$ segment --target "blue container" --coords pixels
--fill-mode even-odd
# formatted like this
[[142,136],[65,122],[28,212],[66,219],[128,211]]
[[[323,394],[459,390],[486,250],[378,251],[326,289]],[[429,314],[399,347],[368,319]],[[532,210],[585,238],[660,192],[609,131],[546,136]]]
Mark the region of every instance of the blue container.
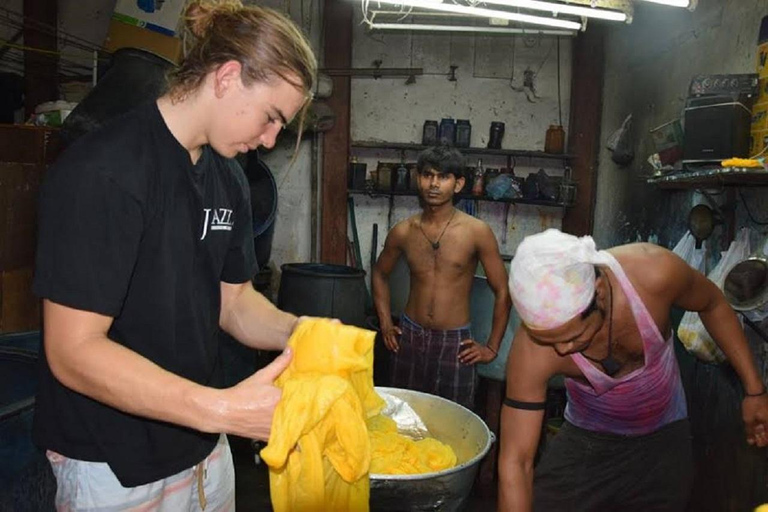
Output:
[[438,139],[440,144],[453,146],[455,144],[456,136],[456,124],[454,119],[450,118],[444,118],[440,120],[439,130],[439,134]]
[[0,351],[0,482],[7,482],[24,469],[34,458],[37,451],[31,441],[31,424],[37,386],[36,362],[37,356],[26,351],[2,347]]
[[42,347],[41,346],[41,338],[40,331],[30,331],[26,332],[22,332],[7,334],[0,336],[0,349],[15,349],[27,351],[37,355]]
[[[475,275],[471,292],[470,305],[470,314],[472,325],[472,334],[478,342],[485,343],[490,335],[492,327],[493,310],[495,299],[493,292],[487,282],[487,277]],[[477,372],[481,377],[501,381],[506,380],[506,363],[515,332],[520,325],[520,321],[513,307],[499,348],[497,357],[489,363],[477,364]]]
[[31,434],[37,384],[37,356],[40,346],[40,332],[31,332],[0,336],[0,511],[11,510],[16,512],[53,510],[56,483],[45,455],[32,443]]
[[460,120],[462,119],[458,120],[457,119],[456,128],[455,144],[457,148],[466,148],[470,147],[471,133],[471,124],[469,120]]

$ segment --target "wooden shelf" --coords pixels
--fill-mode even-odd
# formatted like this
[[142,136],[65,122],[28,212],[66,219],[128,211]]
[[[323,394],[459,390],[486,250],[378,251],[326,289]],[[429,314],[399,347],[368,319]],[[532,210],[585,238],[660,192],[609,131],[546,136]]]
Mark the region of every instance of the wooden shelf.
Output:
[[[490,202],[524,204],[551,207],[557,207],[564,208],[570,206],[560,202],[547,200],[518,198],[514,199],[495,199],[485,196],[475,196],[468,194],[460,194],[455,197],[461,200],[465,199],[470,200],[476,200]],[[386,191],[376,190],[370,191],[349,189],[348,193],[352,195],[365,195],[372,198],[385,198],[399,196],[418,196],[417,191]]]
[[649,178],[647,182],[661,188],[672,189],[681,189],[732,186],[768,186],[768,171],[757,168],[719,168],[689,169],[682,171]]
[[[552,154],[541,151],[523,150],[505,149],[471,148],[457,148],[462,154],[469,155],[488,155],[537,159],[545,159],[566,161],[572,159],[574,155],[566,154]],[[412,151],[416,152],[421,151],[431,146],[409,143],[398,143],[374,141],[353,141],[350,146],[353,148],[392,150],[401,151]]]

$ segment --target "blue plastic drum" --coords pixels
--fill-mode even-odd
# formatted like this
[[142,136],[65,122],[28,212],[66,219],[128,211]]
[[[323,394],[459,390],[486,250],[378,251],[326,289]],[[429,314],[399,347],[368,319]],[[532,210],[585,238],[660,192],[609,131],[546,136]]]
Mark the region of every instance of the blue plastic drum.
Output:
[[55,481],[44,454],[33,444],[31,434],[37,384],[37,353],[40,341],[39,332],[0,336],[0,510],[11,510],[19,512],[52,510],[55,493]]

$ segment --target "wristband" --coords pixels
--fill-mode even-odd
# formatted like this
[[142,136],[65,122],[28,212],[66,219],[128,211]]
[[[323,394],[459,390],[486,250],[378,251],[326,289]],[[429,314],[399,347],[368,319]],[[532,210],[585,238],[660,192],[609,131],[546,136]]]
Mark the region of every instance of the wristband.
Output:
[[487,348],[493,352],[495,356],[498,356],[498,352],[489,346],[486,345]]
[[768,389],[767,391],[764,385],[762,392],[754,394],[744,393],[744,396],[747,397],[757,397],[765,395],[768,393]]

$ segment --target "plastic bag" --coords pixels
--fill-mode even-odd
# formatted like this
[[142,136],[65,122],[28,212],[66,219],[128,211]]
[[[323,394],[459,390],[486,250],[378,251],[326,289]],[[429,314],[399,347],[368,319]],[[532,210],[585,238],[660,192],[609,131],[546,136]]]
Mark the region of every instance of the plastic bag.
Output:
[[[688,351],[703,361],[713,363],[721,363],[727,360],[725,356],[707,331],[700,319],[698,313],[689,311],[684,314],[677,332],[678,337]],[[720,260],[707,277],[722,291],[726,275],[735,265],[749,256],[750,252],[749,232],[748,228],[743,228],[732,243],[727,251],[723,253]]]
[[489,197],[496,200],[503,198],[512,198],[512,182],[513,180],[511,175],[504,173],[506,174],[501,174],[491,179],[486,188],[486,192]]
[[486,188],[486,192],[489,197],[496,200],[504,198],[509,199],[517,198],[521,196],[520,186],[513,175],[508,173],[503,173],[491,179]]
[[632,114],[629,114],[624,120],[620,128],[613,132],[606,142],[606,146],[612,153],[611,157],[614,162],[620,165],[625,165],[631,162],[634,157],[634,152],[632,146]]
[[673,249],[673,252],[695,269],[706,274],[705,269],[706,241],[703,241],[701,248],[697,249],[695,237],[689,232],[687,232]]

